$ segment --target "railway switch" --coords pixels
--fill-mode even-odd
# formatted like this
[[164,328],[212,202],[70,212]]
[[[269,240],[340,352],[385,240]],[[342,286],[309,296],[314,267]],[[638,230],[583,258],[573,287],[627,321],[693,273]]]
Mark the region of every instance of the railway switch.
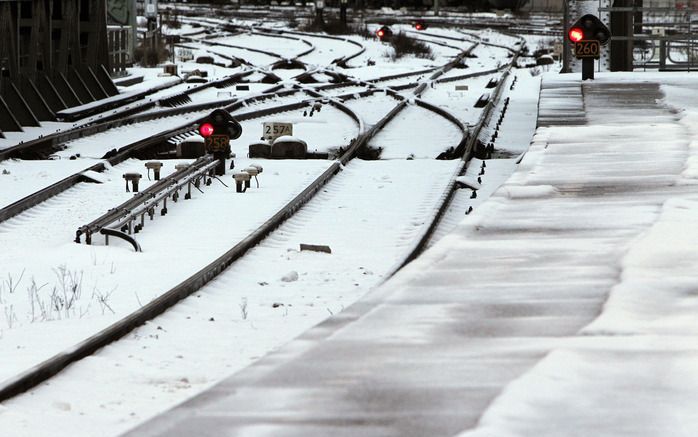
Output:
[[239,172],[232,174],[236,184],[236,192],[241,193],[245,192],[250,180],[250,173],[244,172]]
[[139,173],[126,173],[122,175],[126,182],[126,191],[129,192],[129,182],[131,182],[132,186],[132,191],[135,193],[139,191],[139,181],[142,177],[143,176]]
[[160,181],[160,171],[163,165],[161,162],[157,161],[150,161],[145,163],[145,166],[148,170],[148,178],[150,181],[150,170],[152,169],[154,173],[154,180],[158,181],[159,179]]

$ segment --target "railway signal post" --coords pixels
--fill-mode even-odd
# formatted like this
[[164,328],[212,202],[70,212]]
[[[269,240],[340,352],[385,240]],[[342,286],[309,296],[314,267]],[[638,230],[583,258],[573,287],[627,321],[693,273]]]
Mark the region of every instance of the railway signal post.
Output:
[[386,41],[390,39],[392,37],[393,33],[391,29],[387,26],[383,25],[385,26],[380,27],[376,32],[376,36],[382,41]]
[[341,20],[343,24],[347,24],[347,6],[348,0],[340,0],[340,20]]
[[582,80],[590,79],[594,79],[594,59],[599,59],[600,55],[601,46],[606,44],[610,37],[610,31],[597,17],[591,14],[588,14],[583,16],[570,27],[567,34],[569,41],[573,43],[575,57],[582,60]]
[[203,119],[198,128],[198,132],[205,140],[205,147],[207,152],[213,154],[214,158],[219,161],[215,171],[218,176],[225,175],[225,161],[230,155],[230,141],[239,138],[242,133],[242,126],[226,111],[221,109],[217,109]]
[[315,0],[315,10],[316,14],[315,21],[316,24],[323,24],[324,22],[323,14],[324,6],[324,0]]

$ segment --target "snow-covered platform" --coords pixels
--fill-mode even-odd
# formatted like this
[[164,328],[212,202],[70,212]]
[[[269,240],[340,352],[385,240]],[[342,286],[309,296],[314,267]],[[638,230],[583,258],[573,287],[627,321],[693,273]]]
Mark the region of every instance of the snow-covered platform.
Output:
[[463,433],[469,436],[692,436],[698,434],[698,256],[698,161],[696,157],[698,106],[691,98],[698,86],[698,75],[600,74],[596,81],[580,84],[579,74],[544,78],[540,108],[569,108],[548,111],[516,173],[490,199],[474,211],[456,229],[391,280],[354,305],[204,393],[130,432],[134,436],[442,436]]

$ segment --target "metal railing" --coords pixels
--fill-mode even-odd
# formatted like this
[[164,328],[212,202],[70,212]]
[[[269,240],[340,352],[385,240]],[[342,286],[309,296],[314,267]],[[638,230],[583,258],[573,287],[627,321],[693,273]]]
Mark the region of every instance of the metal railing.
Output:
[[645,2],[651,6],[637,7],[603,7],[599,1],[599,12],[613,14],[625,13],[632,17],[632,34],[623,36],[613,35],[610,41],[629,41],[632,46],[632,65],[634,69],[655,68],[661,70],[676,70],[687,71],[698,70],[698,4],[693,4],[686,1],[668,0],[659,2]]
[[133,65],[133,49],[134,45],[133,36],[133,30],[131,26],[107,26],[107,41],[109,54],[110,66],[114,74],[118,75],[124,73],[126,68]]

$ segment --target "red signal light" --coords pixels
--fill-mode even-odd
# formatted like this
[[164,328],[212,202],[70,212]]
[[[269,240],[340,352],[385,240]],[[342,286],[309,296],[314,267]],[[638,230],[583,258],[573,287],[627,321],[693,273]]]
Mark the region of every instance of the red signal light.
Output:
[[199,126],[199,132],[202,137],[206,138],[214,134],[214,128],[212,124],[210,123],[204,123]]
[[382,38],[385,34],[384,30],[383,29],[379,29],[376,33],[379,38]]
[[420,31],[423,30],[423,25],[420,23],[416,23],[415,25],[415,29]]
[[584,37],[584,30],[578,27],[572,27],[568,32],[568,36],[571,42],[577,42],[581,41]]

